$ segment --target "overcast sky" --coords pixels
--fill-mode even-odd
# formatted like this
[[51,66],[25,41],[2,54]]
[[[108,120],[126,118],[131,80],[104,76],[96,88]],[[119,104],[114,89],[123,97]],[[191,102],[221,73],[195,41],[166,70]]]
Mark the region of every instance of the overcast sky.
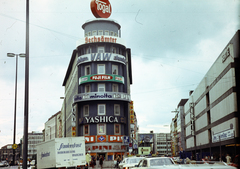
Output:
[[[112,14],[109,19],[117,21],[121,26],[121,36],[126,42],[126,47],[131,48],[132,56],[132,63],[133,83],[131,87],[131,97],[134,102],[134,109],[137,115],[139,128],[141,133],[146,133],[152,130],[156,133],[163,132],[169,132],[169,126],[174,115],[171,111],[175,110],[181,99],[188,98],[189,91],[195,89],[213,63],[239,28],[240,15],[240,0],[131,0],[127,1],[119,0],[110,0],[112,7]],[[42,131],[45,123],[49,117],[61,110],[63,100],[59,98],[64,96],[64,89],[62,85],[72,52],[76,47],[76,41],[84,37],[82,26],[88,19],[95,19],[90,9],[90,0],[30,0],[30,21],[29,88],[29,131]],[[15,77],[16,59],[7,57],[7,53],[25,53],[26,25],[25,0],[0,0],[0,126],[0,147],[13,143],[13,126]],[[25,59],[19,57],[18,62],[17,120],[16,143],[22,138],[23,134],[24,91]]]

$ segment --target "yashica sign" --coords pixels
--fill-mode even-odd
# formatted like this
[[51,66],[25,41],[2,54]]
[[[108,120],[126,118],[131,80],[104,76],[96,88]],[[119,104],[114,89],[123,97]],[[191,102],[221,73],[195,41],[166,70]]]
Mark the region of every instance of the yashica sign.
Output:
[[91,10],[93,14],[96,18],[106,18],[110,17],[110,16],[112,12],[112,8],[110,2],[107,0],[92,0],[90,5],[91,9]]

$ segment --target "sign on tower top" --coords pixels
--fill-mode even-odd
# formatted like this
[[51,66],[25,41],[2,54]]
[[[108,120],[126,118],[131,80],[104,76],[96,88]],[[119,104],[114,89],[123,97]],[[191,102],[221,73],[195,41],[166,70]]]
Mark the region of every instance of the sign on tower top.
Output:
[[91,10],[93,14],[96,18],[106,18],[110,17],[110,16],[112,12],[111,5],[109,1],[107,0],[92,0],[90,6],[91,6]]

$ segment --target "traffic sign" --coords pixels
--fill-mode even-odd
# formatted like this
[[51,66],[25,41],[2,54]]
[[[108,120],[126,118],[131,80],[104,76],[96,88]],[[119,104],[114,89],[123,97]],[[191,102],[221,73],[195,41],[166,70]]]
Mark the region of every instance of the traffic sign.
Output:
[[17,149],[18,145],[17,147],[17,144],[13,144],[12,147],[13,149]]
[[124,145],[128,145],[129,143],[129,137],[128,136],[124,136],[123,139],[123,143]]

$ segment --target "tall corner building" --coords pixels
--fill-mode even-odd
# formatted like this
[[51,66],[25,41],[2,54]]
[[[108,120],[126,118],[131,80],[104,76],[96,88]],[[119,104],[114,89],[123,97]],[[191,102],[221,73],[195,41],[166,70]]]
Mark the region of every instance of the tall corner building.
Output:
[[63,84],[65,87],[65,96],[62,107],[63,121],[63,131],[62,135],[66,137],[79,136],[85,136],[86,151],[90,151],[91,155],[102,155],[107,159],[112,159],[113,155],[121,155],[126,152],[126,148],[122,143],[122,136],[129,136],[131,131],[130,126],[131,122],[130,113],[131,108],[130,87],[132,83],[131,58],[131,50],[125,46],[125,42],[121,37],[121,27],[116,21],[103,18],[97,18],[95,19],[86,21],[82,26],[85,36],[77,42],[77,48],[73,52]]

